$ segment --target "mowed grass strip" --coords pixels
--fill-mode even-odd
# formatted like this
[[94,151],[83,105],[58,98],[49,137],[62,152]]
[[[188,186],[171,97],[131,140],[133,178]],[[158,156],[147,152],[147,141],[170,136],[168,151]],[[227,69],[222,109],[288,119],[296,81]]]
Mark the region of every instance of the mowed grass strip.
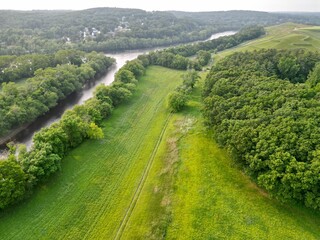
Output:
[[169,113],[165,106],[165,100],[168,93],[181,83],[181,72],[158,67],[149,67],[145,76],[141,78],[136,91],[130,101],[116,109],[111,118],[104,122],[103,127],[105,138],[98,141],[87,141],[73,151],[63,160],[62,171],[52,178],[50,182],[40,187],[27,201],[0,214],[0,239],[112,239],[115,235],[127,210],[147,164],[160,135]]
[[319,27],[299,24],[293,23],[285,23],[279,25],[268,27],[266,29],[266,35],[258,39],[253,40],[242,44],[234,48],[223,51],[218,53],[215,57],[215,61],[233,53],[237,51],[249,51],[263,49],[271,48],[280,49],[294,49],[301,48],[312,51],[320,51],[320,32]]
[[176,114],[172,117],[168,128],[138,202],[133,212],[123,235],[123,239],[241,239],[245,240],[252,239],[297,239],[319,239],[320,233],[320,213],[292,203],[282,203],[272,198],[247,177],[228,155],[226,151],[220,148],[214,141],[212,136],[202,125],[200,87],[194,93],[188,107],[182,113]]

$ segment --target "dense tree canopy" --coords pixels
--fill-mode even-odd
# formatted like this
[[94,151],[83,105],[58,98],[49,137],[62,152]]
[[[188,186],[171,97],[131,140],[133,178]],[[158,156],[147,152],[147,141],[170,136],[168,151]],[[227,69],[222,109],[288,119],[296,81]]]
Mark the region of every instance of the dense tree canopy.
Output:
[[320,24],[320,16],[310,14],[293,14],[246,11],[204,12],[200,13],[184,12],[161,12],[157,11],[149,12],[137,9],[105,8],[96,8],[79,11],[8,11],[4,10],[0,11],[0,55],[17,55],[35,53],[53,53],[59,50],[74,48],[88,52],[93,51],[105,52],[134,49],[148,48],[207,39],[214,33],[230,30],[238,30],[246,26],[257,24],[263,26],[272,25],[287,22],[292,22],[314,24]]
[[293,199],[304,202],[308,206],[318,209],[320,208],[320,166],[319,162],[320,136],[319,123],[320,115],[319,75],[319,68],[320,54],[297,50],[293,51],[285,50],[262,50],[252,52],[236,53],[224,59],[213,67],[206,80],[204,91],[204,115],[209,128],[213,129],[218,142],[229,149],[238,161],[244,165],[247,172],[257,180],[258,184],[266,189],[276,196],[282,199]]
[[24,172],[22,171],[21,166],[17,163],[10,157],[11,158],[6,161],[0,161],[0,209],[4,208],[8,205],[13,203],[18,200],[20,200],[23,196],[25,192],[26,184],[26,176]]
[[[61,169],[61,160],[71,149],[76,147],[86,139],[101,139],[103,136],[103,132],[99,125],[106,118],[110,116],[114,107],[127,100],[135,89],[137,81],[135,76],[139,76],[144,73],[145,69],[140,60],[135,60],[127,63],[119,72],[114,83],[110,86],[101,85],[96,88],[93,98],[89,99],[85,103],[65,112],[60,121],[53,124],[49,127],[44,128],[37,132],[33,138],[33,145],[30,151],[26,151],[26,147],[20,147],[18,157],[14,155],[15,147],[10,145],[12,153],[7,160],[0,161],[0,209],[4,208],[9,205],[25,197],[26,191],[32,190],[34,186],[46,180],[53,174]],[[49,87],[46,91],[59,86],[59,82],[66,78],[72,78],[77,79],[73,73],[81,73],[80,67],[81,69],[85,64],[86,68],[96,64],[97,70],[105,69],[108,63],[112,63],[111,59],[106,58],[102,55],[95,53],[85,54],[85,63],[80,64],[79,67],[70,63],[57,66],[58,70],[52,68],[39,71],[35,74],[50,80],[51,72],[56,76],[60,76],[59,80],[52,78],[50,84],[41,83]],[[3,85],[3,90],[18,97],[18,92],[13,83]],[[69,76],[59,72],[59,68],[66,68],[71,75]],[[69,85],[68,91],[73,89],[73,82],[63,82],[62,86]],[[99,73],[92,69],[93,75]],[[34,86],[36,91],[39,86]],[[62,91],[62,95],[67,94]],[[15,97],[11,97],[12,102]]]
[[[90,80],[99,75],[106,72],[108,68],[113,62],[113,60],[95,52],[87,54],[83,52],[71,50],[62,50],[51,56],[39,55],[39,59],[34,55],[23,56],[15,58],[14,62],[23,57],[27,59],[34,57],[34,63],[43,59],[51,59],[54,63],[55,67],[50,67],[51,64],[44,62],[35,66],[33,71],[24,74],[24,70],[21,70],[21,74],[16,74],[17,79],[12,79],[18,81],[20,77],[33,76],[27,79],[25,83],[20,86],[13,82],[3,83],[0,93],[0,136],[5,134],[13,128],[32,121],[39,116],[43,114],[58,103],[58,101],[63,99],[71,93],[80,89],[86,81]],[[16,68],[21,69],[20,66]]]
[[[174,53],[160,51],[140,56],[135,60],[127,62],[118,72],[115,77],[115,81],[109,86],[101,85],[96,88],[94,96],[83,104],[65,112],[60,121],[36,133],[33,139],[33,147],[27,152],[25,147],[20,147],[18,156],[11,155],[5,162],[11,161],[20,168],[21,178],[24,182],[19,181],[16,183],[17,189],[17,195],[10,195],[9,188],[4,190],[4,198],[0,198],[0,209],[20,199],[24,196],[25,189],[30,190],[40,182],[44,181],[61,168],[61,162],[63,158],[71,149],[76,147],[86,139],[99,139],[103,137],[103,131],[99,126],[104,118],[109,117],[113,109],[130,98],[136,87],[139,77],[144,74],[146,66],[157,63],[167,65],[172,68],[184,69],[190,66],[190,59]],[[32,110],[46,111],[46,106],[43,102],[50,106],[69,92],[81,87],[81,83],[105,70],[113,61],[101,54],[93,53],[86,54],[78,51],[61,50],[54,59],[61,62],[55,67],[35,70],[34,77],[27,81],[26,89],[18,89],[15,83],[3,83],[0,98],[8,106],[3,115],[12,121],[20,121],[27,117]],[[199,76],[194,70],[189,70],[183,77],[183,83],[171,94],[169,106],[171,111],[178,111],[182,109],[186,102],[188,94],[192,89]],[[28,112],[20,105],[23,100],[28,108]],[[0,121],[2,129],[8,128],[4,121]],[[199,55],[208,57],[208,53],[200,52]],[[16,99],[21,99],[18,103]]]

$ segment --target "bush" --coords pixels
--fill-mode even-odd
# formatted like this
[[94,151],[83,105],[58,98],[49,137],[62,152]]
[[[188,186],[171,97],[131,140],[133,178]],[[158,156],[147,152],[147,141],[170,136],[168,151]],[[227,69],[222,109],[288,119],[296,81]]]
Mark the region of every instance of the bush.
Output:
[[178,112],[180,111],[186,106],[187,98],[186,94],[185,94],[181,92],[174,91],[173,93],[169,94],[168,99],[168,106],[170,111],[173,112]]

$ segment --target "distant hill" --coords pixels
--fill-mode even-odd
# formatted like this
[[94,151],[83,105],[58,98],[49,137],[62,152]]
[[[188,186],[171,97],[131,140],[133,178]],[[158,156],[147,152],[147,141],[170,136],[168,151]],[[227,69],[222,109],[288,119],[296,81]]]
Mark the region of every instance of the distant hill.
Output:
[[188,18],[193,19],[200,22],[204,24],[214,24],[222,26],[232,26],[235,28],[240,28],[246,25],[257,25],[255,24],[266,26],[278,24],[286,22],[292,22],[305,24],[320,25],[320,13],[307,13],[301,12],[297,13],[291,12],[275,13],[256,11],[232,10],[234,11],[222,11],[200,12],[193,12],[171,11],[170,12],[179,18]]
[[155,47],[207,39],[211,34],[223,31],[236,30],[249,25],[259,25],[266,26],[278,24],[290,21],[298,23],[320,25],[320,13],[274,13],[251,11],[191,12],[167,11],[154,11],[150,12],[138,9],[110,8],[95,8],[79,11],[22,11],[0,10],[0,55],[17,55],[36,52],[45,53],[51,53],[61,49],[75,48],[86,51],[102,51],[106,52]]

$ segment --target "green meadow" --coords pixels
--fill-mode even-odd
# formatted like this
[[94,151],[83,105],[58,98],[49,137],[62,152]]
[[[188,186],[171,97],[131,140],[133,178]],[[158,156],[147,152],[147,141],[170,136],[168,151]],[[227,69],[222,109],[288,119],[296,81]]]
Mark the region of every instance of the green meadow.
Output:
[[166,122],[170,115],[166,108],[165,100],[168,93],[181,83],[180,76],[183,72],[157,67],[150,67],[145,76],[140,79],[139,87],[130,101],[117,108],[110,119],[106,120],[103,126],[105,136],[103,140],[87,141],[70,153],[63,161],[62,170],[47,183],[38,188],[27,201],[3,212],[0,216],[0,239],[77,239],[81,238],[98,239],[111,239],[115,237],[126,213],[138,186],[144,183],[140,181],[147,171],[146,166],[153,161],[153,156]]
[[[146,75],[140,79],[137,90],[129,101],[123,104],[113,112],[112,116],[103,123],[104,139],[87,141],[72,151],[63,161],[61,171],[40,187],[25,201],[0,213],[0,239],[246,239],[320,239],[320,213],[290,202],[283,203],[273,198],[246,176],[225,150],[219,147],[215,142],[212,134],[205,129],[201,113],[201,89],[206,73],[202,73],[202,77],[189,99],[187,107],[180,113],[172,114],[167,110],[166,101],[167,95],[180,84],[183,72],[156,66],[147,67]],[[303,46],[313,51],[320,47],[320,28],[294,24],[285,24],[268,28],[266,36],[218,54],[217,59],[238,50],[243,51],[264,48],[295,48]]]
[[215,60],[217,60],[223,57],[231,54],[237,51],[249,51],[262,49],[266,48],[287,49],[294,49],[301,48],[306,49],[312,51],[320,51],[320,26],[312,26],[293,23],[286,23],[284,24],[268,27],[266,29],[266,35],[260,38],[244,43],[237,47],[220,52],[217,54]]
[[183,112],[176,114],[171,118],[169,126],[145,185],[123,235],[123,239],[319,239],[320,229],[320,214],[302,206],[291,203],[282,203],[274,199],[261,189],[242,172],[224,149],[220,148],[214,141],[212,136],[203,125],[201,113],[201,82],[191,97],[187,107]]

